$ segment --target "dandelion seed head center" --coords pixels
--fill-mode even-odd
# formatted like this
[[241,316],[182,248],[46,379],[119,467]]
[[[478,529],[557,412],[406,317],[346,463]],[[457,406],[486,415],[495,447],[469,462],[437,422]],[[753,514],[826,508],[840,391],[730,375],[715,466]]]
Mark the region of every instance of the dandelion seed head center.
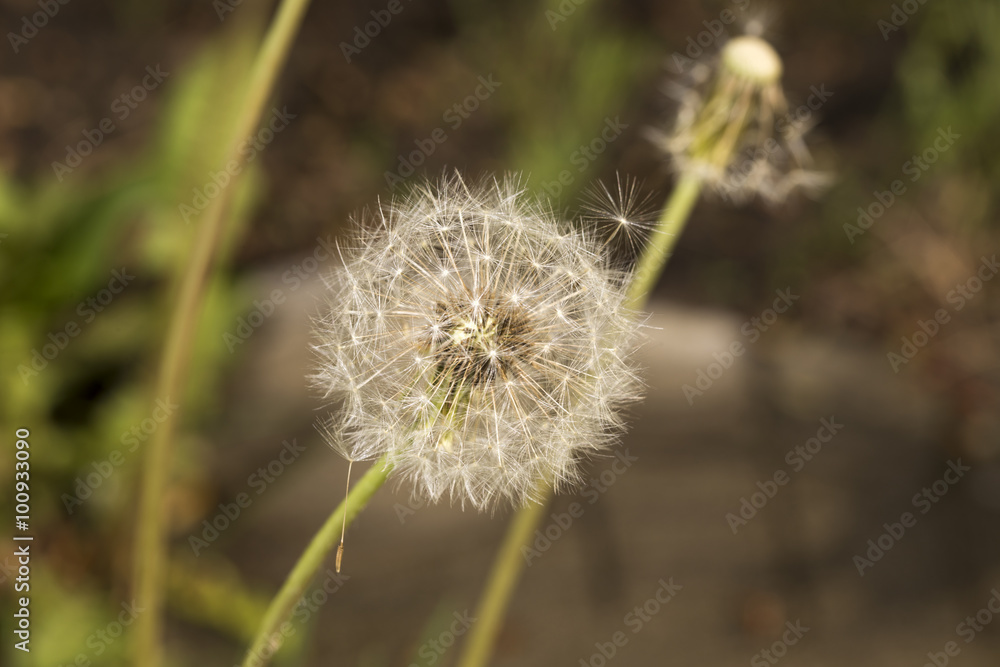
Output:
[[509,304],[487,295],[466,301],[438,302],[434,308],[438,319],[428,328],[430,333],[417,343],[435,363],[437,373],[450,374],[450,384],[467,388],[478,387],[494,381],[501,376],[516,372],[517,359],[528,359],[532,329],[531,321],[526,312],[514,303]]
[[[578,480],[578,452],[600,450],[612,441],[621,427],[614,410],[637,397],[636,371],[630,357],[636,339],[631,315],[622,307],[625,287],[596,238],[576,232],[543,203],[534,202],[515,181],[468,186],[457,179],[418,189],[381,209],[345,246],[343,269],[331,283],[336,298],[319,326],[321,363],[315,378],[326,395],[343,399],[339,411],[331,415],[326,434],[330,443],[353,461],[387,456],[396,474],[410,479],[420,494],[434,501],[447,496],[482,509],[508,498],[518,503],[533,495],[542,481],[557,486]],[[618,225],[631,226],[628,215],[619,213]]]
[[725,67],[738,75],[752,79],[756,83],[764,85],[776,82],[782,74],[782,61],[772,46],[762,39],[752,36],[742,36],[730,40],[722,50],[722,59]]

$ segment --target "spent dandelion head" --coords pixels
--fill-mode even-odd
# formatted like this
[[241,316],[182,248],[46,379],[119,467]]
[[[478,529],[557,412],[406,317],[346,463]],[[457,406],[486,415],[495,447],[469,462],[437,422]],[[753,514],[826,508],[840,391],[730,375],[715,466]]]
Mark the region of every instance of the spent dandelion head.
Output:
[[328,422],[327,439],[351,461],[386,457],[394,472],[412,480],[415,493],[434,501],[444,496],[482,509],[507,498],[521,504],[546,488],[576,482],[580,455],[606,448],[623,426],[618,408],[638,396],[638,382],[632,356],[637,340],[637,323],[625,306],[625,275],[610,266],[593,234],[583,234],[560,222],[548,207],[527,196],[515,178],[470,187],[457,176],[418,187],[355,225],[354,237],[343,247],[343,266],[327,281],[333,298],[317,325],[318,368],[313,377],[316,386],[343,404]]
[[756,194],[772,203],[783,201],[792,192],[799,189],[814,192],[826,185],[829,177],[811,169],[811,158],[803,139],[811,124],[790,118],[786,99],[780,82],[784,63],[769,43],[755,34],[748,34],[728,40],[714,60],[699,63],[692,67],[687,82],[671,89],[679,104],[673,127],[668,133],[655,132],[655,140],[671,157],[677,170],[698,174],[715,193],[741,204]]

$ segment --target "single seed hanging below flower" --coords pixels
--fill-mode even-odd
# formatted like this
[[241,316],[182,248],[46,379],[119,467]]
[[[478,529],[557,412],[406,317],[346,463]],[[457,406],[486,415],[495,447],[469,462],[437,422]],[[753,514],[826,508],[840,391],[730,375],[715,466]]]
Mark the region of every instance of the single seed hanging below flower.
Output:
[[348,510],[347,504],[350,493],[350,482],[351,472],[353,464],[353,460],[349,460],[346,486],[345,493],[344,507],[341,536],[336,555],[335,565],[336,573],[340,574],[344,547],[344,542],[346,531],[347,514]]

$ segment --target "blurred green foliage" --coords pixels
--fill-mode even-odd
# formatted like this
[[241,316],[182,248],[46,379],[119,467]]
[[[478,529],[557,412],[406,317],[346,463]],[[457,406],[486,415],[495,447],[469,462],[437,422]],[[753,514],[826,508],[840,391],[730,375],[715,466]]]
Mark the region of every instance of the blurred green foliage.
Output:
[[910,126],[914,147],[929,146],[940,127],[952,127],[964,138],[942,158],[947,162],[961,164],[963,171],[976,172],[987,182],[996,182],[1000,175],[1000,159],[994,149],[1000,142],[1000,91],[996,84],[1000,77],[1000,45],[995,37],[1000,27],[1000,4],[986,0],[970,0],[966,2],[943,5],[927,3],[925,20],[915,27],[914,42],[901,59],[899,73],[902,91],[902,107]]
[[[121,611],[124,582],[116,578],[128,568],[112,566],[127,559],[138,468],[157,404],[184,403],[184,423],[203,424],[219,407],[218,381],[230,358],[219,334],[243,309],[248,297],[223,268],[212,279],[193,357],[188,394],[182,397],[151,397],[150,383],[158,360],[174,289],[196,231],[197,220],[185,225],[177,208],[222,160],[224,134],[256,43],[256,28],[245,22],[207,47],[162,92],[168,97],[153,144],[141,159],[89,178],[44,179],[30,186],[0,180],[0,228],[4,233],[0,271],[0,347],[4,373],[0,420],[5,432],[29,425],[32,445],[32,531],[42,552],[32,560],[32,605],[47,612],[36,619],[32,653],[17,664],[50,666],[74,661],[81,653],[98,664],[121,665],[126,643],[93,639],[89,634],[112,623]],[[204,477],[205,444],[194,429],[181,431],[176,476],[178,487],[199,496],[212,482]],[[251,165],[252,174],[241,186],[226,245],[230,250],[240,237],[260,180],[259,165]],[[177,502],[173,510],[186,522],[201,508]],[[0,461],[0,475],[12,479],[12,458]],[[232,623],[228,613],[211,618],[217,626]],[[2,512],[12,515],[11,497],[3,497]],[[235,635],[242,640],[249,630],[242,628]],[[198,576],[184,579],[199,587]],[[243,620],[251,628],[256,617]]]

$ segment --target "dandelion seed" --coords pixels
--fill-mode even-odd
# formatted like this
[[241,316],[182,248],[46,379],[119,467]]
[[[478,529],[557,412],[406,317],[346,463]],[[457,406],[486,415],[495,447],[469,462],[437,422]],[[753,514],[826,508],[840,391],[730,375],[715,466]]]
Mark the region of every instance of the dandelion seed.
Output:
[[634,258],[645,242],[650,232],[655,229],[658,216],[652,204],[652,196],[648,193],[642,193],[639,182],[618,176],[614,190],[601,182],[584,193],[584,220],[601,234],[601,251],[621,253],[630,260]]
[[558,487],[578,481],[579,458],[610,446],[621,429],[620,406],[639,397],[639,385],[632,356],[637,343],[637,322],[625,305],[625,274],[614,269],[591,234],[582,234],[561,223],[548,208],[527,196],[515,178],[472,187],[456,177],[425,185],[387,206],[355,229],[355,237],[343,251],[344,266],[329,281],[333,299],[318,323],[316,349],[320,362],[312,380],[324,394],[343,401],[325,428],[326,437],[348,460],[370,460],[386,454],[396,474],[413,481],[414,493],[436,501],[443,497],[482,509],[507,499],[519,504],[536,497],[547,486]]

